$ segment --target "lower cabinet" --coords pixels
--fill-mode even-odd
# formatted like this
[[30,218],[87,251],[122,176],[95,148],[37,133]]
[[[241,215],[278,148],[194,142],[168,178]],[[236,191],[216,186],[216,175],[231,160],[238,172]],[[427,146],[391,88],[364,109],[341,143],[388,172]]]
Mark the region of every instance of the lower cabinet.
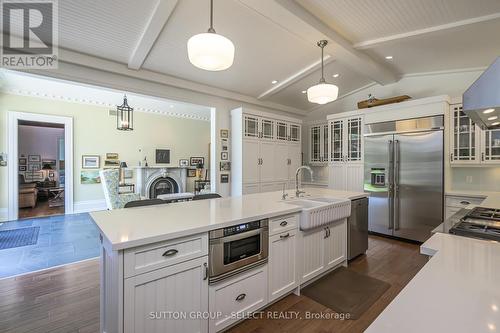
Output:
[[302,232],[302,249],[300,282],[303,283],[340,264],[346,260],[347,256],[347,219],[337,221],[333,222],[323,227]]
[[244,318],[247,313],[258,310],[263,307],[268,303],[268,299],[267,295],[268,291],[267,285],[268,274],[267,269],[268,265],[263,265],[244,273],[209,287],[209,305],[210,313],[214,316],[210,318],[209,325],[209,332],[213,333],[221,330]]
[[297,249],[297,228],[289,231],[283,232],[269,237],[269,301],[272,301],[284,295],[297,287],[296,261],[297,259],[296,253]]
[[208,312],[208,278],[206,268],[208,257],[206,256],[125,279],[124,286],[124,333],[153,333],[178,332],[189,333],[208,332],[207,320],[195,316],[199,313]]

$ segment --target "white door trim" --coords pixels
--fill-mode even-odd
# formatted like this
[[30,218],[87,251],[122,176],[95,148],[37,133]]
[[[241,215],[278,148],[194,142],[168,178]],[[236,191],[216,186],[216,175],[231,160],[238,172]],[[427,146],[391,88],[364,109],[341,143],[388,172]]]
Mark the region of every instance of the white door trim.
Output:
[[65,131],[65,213],[69,214],[73,213],[73,126],[73,119],[70,117],[55,116],[51,115],[9,111],[8,112],[7,134],[8,138],[8,158],[10,161],[8,165],[8,220],[14,220],[18,218],[18,120],[63,124]]

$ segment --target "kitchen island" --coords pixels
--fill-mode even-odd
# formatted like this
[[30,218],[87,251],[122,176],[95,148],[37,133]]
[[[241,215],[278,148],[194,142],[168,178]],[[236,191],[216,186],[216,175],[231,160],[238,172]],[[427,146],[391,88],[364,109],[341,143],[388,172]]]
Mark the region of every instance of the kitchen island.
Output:
[[[338,191],[312,188],[306,190],[306,195],[299,200],[290,199],[282,200],[282,192],[272,192],[233,197],[109,211],[96,212],[91,214],[100,231],[101,243],[101,332],[111,333],[120,332],[217,332],[233,325],[250,313],[260,309],[292,292],[298,293],[301,286],[347,263],[347,216],[337,219],[331,219],[310,228],[299,228],[304,211],[318,207],[322,209],[330,201],[347,202],[350,215],[350,200],[366,197],[366,193]],[[237,270],[222,281],[211,282],[214,260],[209,255],[209,233],[218,230],[238,234],[242,228],[253,228],[257,225],[265,225],[268,229],[256,244],[268,244],[269,255],[267,260],[246,270]]]
[[[459,218],[451,218],[434,230],[433,236],[421,245],[420,252],[431,257],[429,261],[385,309],[366,331],[370,333],[415,332],[494,332],[500,331],[500,242],[477,239],[449,234],[448,230],[466,213],[458,212]],[[500,197],[497,192],[488,193],[480,196],[486,198],[481,203],[469,205],[465,208],[483,207],[500,209]]]

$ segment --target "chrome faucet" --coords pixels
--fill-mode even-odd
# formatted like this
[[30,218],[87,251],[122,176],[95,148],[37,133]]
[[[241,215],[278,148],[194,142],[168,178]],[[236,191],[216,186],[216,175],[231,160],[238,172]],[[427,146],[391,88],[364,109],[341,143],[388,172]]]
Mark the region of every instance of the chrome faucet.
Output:
[[305,191],[300,191],[299,188],[299,174],[302,169],[305,169],[309,171],[311,176],[311,181],[313,181],[313,170],[308,166],[305,165],[298,167],[296,171],[295,180],[296,193],[296,197],[297,197],[301,196],[299,195],[305,193]]
[[288,193],[284,192],[286,191],[286,183],[283,183],[283,187],[282,200],[286,200],[287,196],[288,198]]

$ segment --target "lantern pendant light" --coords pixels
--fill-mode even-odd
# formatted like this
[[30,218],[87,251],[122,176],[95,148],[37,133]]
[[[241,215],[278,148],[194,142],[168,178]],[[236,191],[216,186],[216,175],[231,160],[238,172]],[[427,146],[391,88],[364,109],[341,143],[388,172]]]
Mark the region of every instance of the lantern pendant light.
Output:
[[199,68],[210,71],[219,71],[227,69],[232,66],[234,58],[235,47],[230,39],[216,33],[213,27],[213,0],[210,0],[210,27],[206,33],[201,33],[193,36],[187,41],[188,57],[193,65]]
[[318,84],[311,87],[307,89],[307,95],[309,102],[320,104],[326,104],[336,100],[338,96],[338,87],[335,85],[326,83],[324,76],[324,63],[323,59],[324,47],[329,43],[325,40],[320,40],[317,44],[321,49],[321,78]]
[[133,108],[128,105],[126,95],[124,95],[123,105],[117,106],[117,129],[120,130],[129,131],[133,130]]

